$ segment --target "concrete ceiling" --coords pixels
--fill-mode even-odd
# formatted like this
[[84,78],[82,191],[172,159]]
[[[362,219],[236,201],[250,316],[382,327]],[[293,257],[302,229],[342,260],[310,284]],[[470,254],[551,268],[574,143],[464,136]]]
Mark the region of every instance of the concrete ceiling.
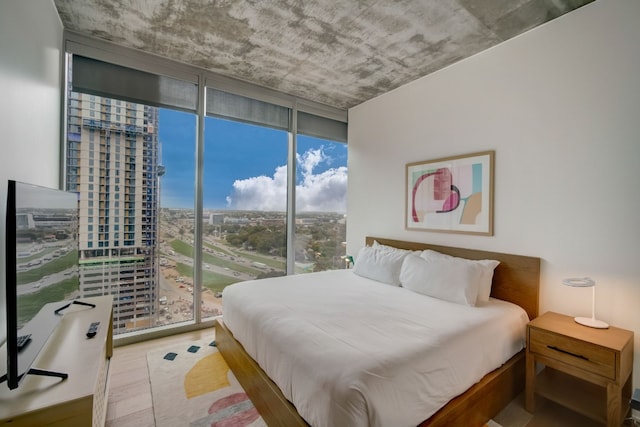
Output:
[[500,43],[592,1],[582,0],[359,0],[53,0],[66,29],[158,55],[300,97],[343,109],[347,109]]

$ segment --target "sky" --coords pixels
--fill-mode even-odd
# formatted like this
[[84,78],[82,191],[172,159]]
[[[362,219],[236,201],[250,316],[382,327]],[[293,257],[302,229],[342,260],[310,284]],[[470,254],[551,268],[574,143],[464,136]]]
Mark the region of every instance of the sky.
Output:
[[16,182],[15,196],[17,209],[31,208],[38,209],[73,209],[77,206],[78,196],[76,193],[72,193],[52,188],[44,187],[20,182]]
[[[205,135],[203,185],[204,198],[203,203],[205,209],[218,209],[280,211],[286,211],[286,198],[288,133],[284,131],[208,117],[205,120]],[[346,212],[347,166],[347,145],[301,135],[297,136],[296,211]],[[194,208],[196,115],[160,108],[159,123],[159,137],[161,144],[161,157],[167,173],[161,178],[161,207],[180,208]]]

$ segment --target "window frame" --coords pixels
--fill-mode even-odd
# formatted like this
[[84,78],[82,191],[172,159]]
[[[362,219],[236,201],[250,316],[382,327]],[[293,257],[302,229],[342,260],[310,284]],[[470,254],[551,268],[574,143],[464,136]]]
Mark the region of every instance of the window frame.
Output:
[[[294,274],[295,207],[297,130],[299,113],[316,116],[321,120],[327,119],[337,122],[339,128],[344,123],[344,141],[336,140],[347,144],[348,111],[307,100],[226,76],[221,75],[196,67],[65,30],[63,36],[64,49],[61,74],[62,84],[60,152],[60,180],[61,188],[66,188],[67,126],[67,99],[68,55],[76,55],[139,71],[195,84],[197,89],[196,110],[196,160],[194,218],[194,283],[201,287],[202,279],[203,170],[204,136],[204,120],[207,115],[207,90],[220,91],[289,109],[289,141],[287,165],[288,169],[287,196],[287,274]],[[170,325],[121,334],[114,337],[114,345],[122,345],[212,326],[213,320],[203,321],[201,310],[194,309],[193,321],[186,325]],[[201,301],[200,292],[194,292],[193,297],[194,307],[200,307]]]

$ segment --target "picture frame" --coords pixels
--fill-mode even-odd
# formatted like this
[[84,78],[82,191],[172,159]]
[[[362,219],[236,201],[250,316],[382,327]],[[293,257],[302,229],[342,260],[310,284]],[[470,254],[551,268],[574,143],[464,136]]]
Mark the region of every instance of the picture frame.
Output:
[[474,153],[411,163],[406,164],[406,179],[405,228],[409,230],[420,230],[493,236],[493,222],[494,150]]

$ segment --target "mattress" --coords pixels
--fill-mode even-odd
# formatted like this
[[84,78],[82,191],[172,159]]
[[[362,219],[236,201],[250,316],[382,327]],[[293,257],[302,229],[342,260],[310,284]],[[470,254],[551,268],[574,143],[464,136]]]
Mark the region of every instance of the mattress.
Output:
[[316,427],[415,426],[429,417],[450,400],[463,392],[524,348],[527,313],[519,306],[493,298],[477,307],[455,304],[361,277],[348,270],[329,271],[242,282],[226,287],[222,299],[225,324],[249,354],[276,384],[307,422]]

